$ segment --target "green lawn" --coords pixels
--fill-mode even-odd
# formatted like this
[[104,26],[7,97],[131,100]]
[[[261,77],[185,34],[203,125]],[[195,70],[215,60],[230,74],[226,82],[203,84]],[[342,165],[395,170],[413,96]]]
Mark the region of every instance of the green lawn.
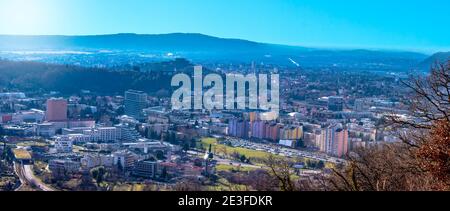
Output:
[[26,150],[22,149],[13,149],[13,152],[16,158],[16,159],[23,160],[28,160],[32,158],[30,153]]
[[213,138],[203,138],[200,143],[202,144],[204,150],[208,149],[211,144],[212,146],[212,151],[216,153],[221,155],[230,156],[234,153],[236,152],[240,154],[240,155],[244,155],[248,158],[253,159],[251,158],[258,159],[263,159],[268,157],[268,156],[272,154],[268,152],[249,149],[238,147],[232,147],[218,143],[217,139]]
[[230,165],[220,164],[216,166],[216,171],[234,171],[232,170],[237,171],[247,172],[251,171],[256,170],[256,168],[248,167],[239,167]]
[[113,187],[113,191],[132,191],[133,187],[133,185],[128,184],[124,183],[126,184],[117,184]]
[[249,190],[247,189],[249,188],[244,185],[234,184],[230,183],[224,178],[219,178],[217,185],[210,186],[206,186],[206,190],[209,191],[244,191]]
[[204,138],[200,140],[202,141],[201,142],[206,148],[209,147],[210,144],[217,145],[217,139],[213,138]]
[[33,141],[29,141],[27,142],[21,142],[17,144],[17,146],[26,147],[33,147],[31,146],[38,147],[44,147],[50,145],[47,143]]

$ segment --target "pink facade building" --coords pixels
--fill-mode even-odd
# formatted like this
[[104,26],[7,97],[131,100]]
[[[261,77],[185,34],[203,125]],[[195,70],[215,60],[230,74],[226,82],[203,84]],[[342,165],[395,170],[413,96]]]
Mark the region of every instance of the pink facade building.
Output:
[[341,157],[345,156],[348,152],[348,144],[349,146],[348,137],[348,130],[343,128],[341,124],[337,124],[339,125],[335,125],[328,127],[329,128],[323,130],[320,140],[320,148],[322,152],[325,152],[329,154],[334,156]]
[[336,132],[335,136],[336,139],[334,143],[335,147],[334,145],[333,147],[335,151],[335,155],[338,157],[342,157],[348,153],[348,144],[349,146],[348,139],[348,133],[347,129],[338,129]]
[[57,98],[53,98],[48,100],[47,101],[46,120],[46,121],[50,122],[54,122],[67,121],[67,116],[68,104],[66,100],[61,98],[55,99]]

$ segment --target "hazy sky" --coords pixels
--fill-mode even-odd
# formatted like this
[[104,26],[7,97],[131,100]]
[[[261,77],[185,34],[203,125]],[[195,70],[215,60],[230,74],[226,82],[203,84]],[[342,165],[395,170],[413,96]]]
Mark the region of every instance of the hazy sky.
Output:
[[22,34],[45,35],[50,34],[65,35],[127,33],[154,34],[159,33],[184,32],[201,33],[220,37],[249,39],[255,41],[284,44],[318,47],[331,47],[405,49],[429,52],[441,50],[450,50],[450,16],[448,11],[450,0],[0,0],[0,34]]

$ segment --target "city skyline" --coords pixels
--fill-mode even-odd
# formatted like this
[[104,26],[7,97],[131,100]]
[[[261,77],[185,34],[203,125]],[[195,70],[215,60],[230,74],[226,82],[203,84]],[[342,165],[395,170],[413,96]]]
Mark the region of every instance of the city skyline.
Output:
[[409,3],[380,1],[374,2],[362,2],[352,1],[345,5],[338,2],[326,1],[278,1],[266,0],[257,2],[253,0],[220,2],[216,1],[195,0],[189,2],[180,0],[160,1],[155,0],[149,1],[135,0],[127,4],[123,1],[108,2],[101,0],[95,2],[82,0],[75,1],[71,0],[58,1],[52,0],[0,0],[0,34],[53,35],[87,35],[129,33],[147,34],[184,33],[199,33],[226,38],[237,38],[260,42],[310,47],[409,50],[431,53],[438,51],[449,51],[450,41],[446,36],[449,30],[442,26],[449,21],[449,17],[438,10],[447,6],[449,2],[437,0],[432,4],[426,4],[421,0],[410,1]]

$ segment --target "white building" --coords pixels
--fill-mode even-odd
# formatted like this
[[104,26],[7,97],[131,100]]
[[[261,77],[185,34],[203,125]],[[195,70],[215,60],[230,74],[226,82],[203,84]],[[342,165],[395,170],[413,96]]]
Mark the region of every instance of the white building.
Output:
[[55,137],[55,148],[58,153],[63,153],[72,152],[73,148],[73,142],[70,138],[69,136],[59,136]]
[[121,136],[121,129],[116,127],[100,127],[96,128],[86,127],[77,127],[79,128],[63,129],[62,132],[65,135],[77,134],[77,135],[81,134],[85,136],[83,137],[88,137],[88,141],[87,139],[86,142],[103,142],[116,141],[120,140]]
[[37,125],[37,128],[36,132],[38,136],[49,137],[51,137],[55,135],[57,129],[53,123],[42,123]]
[[33,109],[32,109],[28,111],[21,111],[16,113],[12,115],[12,122],[15,123],[19,124],[25,122],[29,122],[40,123],[44,120],[45,114],[45,112],[41,110]]
[[0,93],[0,99],[5,100],[7,100],[22,99],[26,98],[26,95],[22,92],[9,92],[5,93]]
[[133,127],[129,125],[125,124],[121,124],[116,127],[120,128],[121,140],[125,142],[129,142],[136,141],[141,138],[141,136],[137,130]]
[[52,173],[56,173],[58,174],[65,173],[69,173],[78,172],[80,167],[80,163],[78,162],[73,161],[69,160],[50,160],[49,164],[49,168]]
[[121,130],[115,127],[99,127],[101,128],[97,128],[98,132],[99,139],[102,141],[116,141],[120,139],[121,137]]
[[137,156],[129,151],[125,150],[126,151],[120,151],[113,153],[113,165],[120,166],[121,166],[122,170],[130,170],[134,165],[137,160]]
[[100,166],[108,167],[112,167],[113,166],[114,158],[112,155],[98,155],[86,154],[81,160],[81,165],[83,168],[87,168],[89,169],[94,168]]

